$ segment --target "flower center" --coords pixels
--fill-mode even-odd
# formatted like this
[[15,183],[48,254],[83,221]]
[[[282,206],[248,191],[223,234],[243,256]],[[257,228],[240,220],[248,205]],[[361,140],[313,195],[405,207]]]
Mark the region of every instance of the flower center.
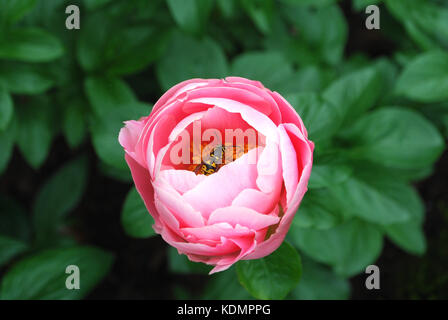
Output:
[[229,143],[214,145],[212,145],[205,143],[200,144],[196,149],[192,143],[190,148],[192,163],[188,166],[188,170],[195,172],[197,174],[210,175],[216,172],[225,165],[237,159],[257,145],[249,145],[247,142],[243,145],[233,145]]

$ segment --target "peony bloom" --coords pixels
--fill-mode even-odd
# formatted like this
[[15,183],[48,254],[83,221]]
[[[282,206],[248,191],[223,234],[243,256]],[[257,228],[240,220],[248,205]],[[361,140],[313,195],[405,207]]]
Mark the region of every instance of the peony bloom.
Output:
[[167,242],[192,261],[201,262],[214,266],[212,273],[224,270],[241,259],[256,259],[268,255],[278,248],[282,242],[306,190],[312,166],[314,144],[307,137],[307,132],[300,117],[286,100],[280,95],[267,89],[259,82],[237,77],[229,77],[225,79],[194,79],[182,82],[166,92],[155,105],[150,115],[137,120],[126,121],[119,135],[119,141],[125,151],[125,158],[129,166],[137,189],[155,222],[154,229]]

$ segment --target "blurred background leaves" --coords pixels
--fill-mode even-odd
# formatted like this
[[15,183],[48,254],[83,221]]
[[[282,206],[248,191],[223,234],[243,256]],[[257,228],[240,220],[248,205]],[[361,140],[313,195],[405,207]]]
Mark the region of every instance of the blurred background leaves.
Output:
[[[367,265],[384,261],[387,272],[398,279],[402,263],[415,262],[402,286],[381,292],[381,298],[446,298],[446,270],[447,256],[448,218],[446,156],[435,166],[445,149],[448,130],[448,3],[440,0],[352,0],[76,0],[0,0],[0,299],[151,298],[246,299],[250,298],[341,299],[365,297],[354,284],[363,287],[363,272]],[[270,256],[254,261],[244,261],[227,271],[206,277],[210,267],[192,262],[154,235],[152,220],[134,187],[116,136],[125,121],[147,115],[158,98],[174,84],[193,77],[218,78],[233,75],[255,79],[284,96],[300,114],[316,147],[314,166],[307,193],[292,224],[287,243]],[[65,290],[65,266],[79,263],[85,285],[81,291]],[[381,30],[365,29],[365,7],[376,3],[381,9]],[[66,7],[71,3],[80,6],[81,30],[65,29]],[[394,259],[384,260],[396,247],[421,258],[413,258],[393,252]]]

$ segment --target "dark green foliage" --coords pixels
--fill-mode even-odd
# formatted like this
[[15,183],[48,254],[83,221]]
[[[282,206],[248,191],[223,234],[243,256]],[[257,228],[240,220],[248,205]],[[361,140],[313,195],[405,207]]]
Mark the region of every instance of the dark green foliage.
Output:
[[[385,237],[410,254],[423,255],[427,247],[424,231],[425,208],[413,184],[431,174],[434,164],[445,149],[448,129],[448,7],[444,1],[410,0],[341,1],[327,0],[9,0],[0,2],[0,174],[5,174],[15,150],[38,175],[48,163],[50,168],[55,168],[52,150],[55,141],[62,135],[72,153],[70,159],[59,159],[52,175],[41,180],[33,200],[20,205],[10,196],[0,194],[0,299],[82,299],[108,272],[113,261],[112,253],[83,244],[71,233],[80,218],[80,206],[93,170],[129,185],[132,181],[117,138],[124,121],[148,115],[157,99],[174,84],[190,78],[220,78],[228,76],[241,76],[260,81],[268,88],[282,94],[302,117],[311,139],[316,145],[313,168],[308,191],[293,221],[285,243],[276,251],[263,259],[238,262],[236,268],[210,276],[207,285],[199,294],[181,286],[174,288],[179,297],[211,299],[247,299],[253,297],[263,299],[347,299],[350,294],[348,278],[362,272],[380,256]],[[381,30],[362,33],[366,39],[374,32],[379,38],[393,42],[381,57],[371,58],[371,48],[354,47],[345,10],[353,8],[363,20],[366,5],[377,4],[381,9]],[[136,190],[132,186],[120,209],[123,230],[134,239],[154,236],[153,221]],[[192,262],[171,247],[167,255],[170,273],[205,275],[212,267]],[[65,290],[65,266],[78,263],[84,269],[82,291]],[[81,12],[81,30],[65,29],[65,7],[70,4],[78,5]],[[87,165],[93,161],[97,168]]]
[[246,261],[240,261],[237,265],[237,272],[240,283],[255,297],[259,299],[282,299],[286,297],[290,290],[294,288],[300,280],[302,271],[301,259],[295,248],[285,241],[276,251],[270,255],[261,259]]

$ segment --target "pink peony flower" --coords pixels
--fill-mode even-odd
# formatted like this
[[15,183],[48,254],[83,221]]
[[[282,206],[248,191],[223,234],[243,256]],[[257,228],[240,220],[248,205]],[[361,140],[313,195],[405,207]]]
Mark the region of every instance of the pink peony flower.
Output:
[[137,120],[126,121],[119,135],[119,141],[125,151],[125,158],[129,166],[137,189],[155,222],[154,229],[167,242],[191,260],[213,265],[212,273],[224,270],[239,260],[256,259],[268,255],[278,248],[283,241],[306,190],[312,166],[314,144],[307,137],[307,132],[300,117],[286,100],[280,95],[267,89],[259,82],[237,77],[229,77],[225,79],[194,79],[182,82],[166,92],[155,105],[150,115]]

